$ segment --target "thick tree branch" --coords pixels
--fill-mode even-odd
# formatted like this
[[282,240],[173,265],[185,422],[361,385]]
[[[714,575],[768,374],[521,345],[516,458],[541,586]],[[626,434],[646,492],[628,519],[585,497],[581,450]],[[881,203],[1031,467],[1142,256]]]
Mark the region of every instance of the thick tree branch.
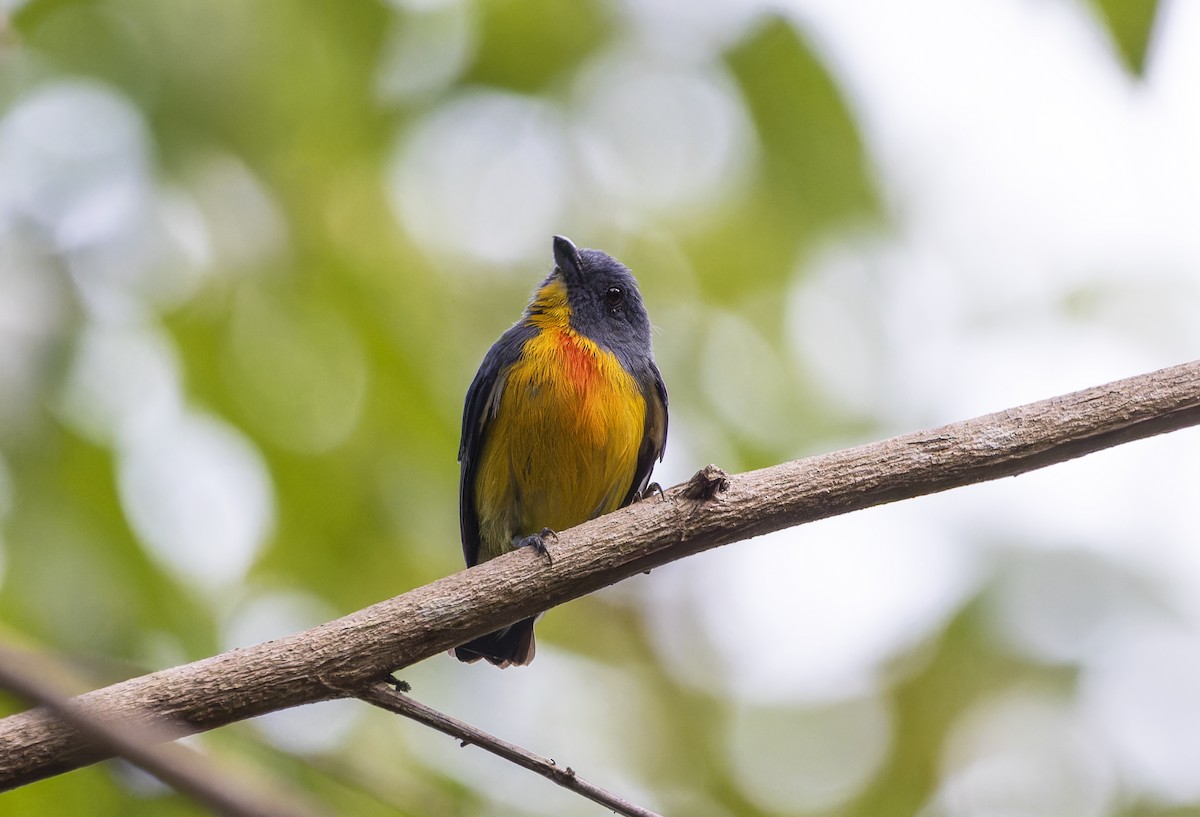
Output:
[[[711,501],[685,498],[682,487],[559,534],[551,567],[525,548],[302,633],[130,680],[78,697],[80,705],[111,718],[158,721],[177,734],[205,730],[279,709],[347,695],[344,690],[364,689],[390,672],[436,654],[478,635],[684,556],[779,529],[880,504],[1021,473],[1126,442],[1200,423],[1200,362],[1193,362],[962,422],[730,477],[727,491]],[[106,753],[45,710],[39,709],[0,719],[0,787],[12,787],[90,763]]]

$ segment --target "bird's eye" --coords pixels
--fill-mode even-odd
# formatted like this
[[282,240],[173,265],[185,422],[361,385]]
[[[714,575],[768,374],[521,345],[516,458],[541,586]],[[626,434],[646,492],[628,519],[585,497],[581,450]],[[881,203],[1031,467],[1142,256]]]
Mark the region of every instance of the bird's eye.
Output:
[[605,302],[609,309],[614,311],[623,303],[624,297],[624,290],[620,287],[614,287],[607,288],[605,295]]

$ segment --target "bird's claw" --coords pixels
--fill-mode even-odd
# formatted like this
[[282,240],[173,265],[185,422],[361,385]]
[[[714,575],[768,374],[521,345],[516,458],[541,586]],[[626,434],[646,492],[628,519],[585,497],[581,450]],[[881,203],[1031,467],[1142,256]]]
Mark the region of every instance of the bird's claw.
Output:
[[555,531],[545,526],[540,532],[525,537],[516,543],[517,547],[532,547],[536,553],[545,558],[547,565],[553,565],[553,558],[548,547],[546,540],[551,539],[557,541],[558,537]]
[[635,495],[634,501],[639,502],[644,500],[657,493],[664,502],[665,500],[665,492],[661,485],[657,482],[651,482],[641,491]]

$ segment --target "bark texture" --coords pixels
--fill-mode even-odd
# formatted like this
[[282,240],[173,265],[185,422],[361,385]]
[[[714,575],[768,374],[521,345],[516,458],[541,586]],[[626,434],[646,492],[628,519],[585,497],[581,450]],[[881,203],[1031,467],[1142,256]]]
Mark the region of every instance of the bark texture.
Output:
[[[150,721],[176,735],[201,731],[299,704],[357,695],[389,673],[507,624],[687,555],[795,525],[872,506],[1029,471],[1115,445],[1200,423],[1200,362],[1193,362],[937,428],[728,477],[715,469],[665,493],[559,534],[552,566],[524,548],[307,631],[133,679],[79,696],[75,702],[96,717],[132,722]],[[100,760],[105,751],[45,710],[37,709],[0,719],[0,789],[13,787]]]

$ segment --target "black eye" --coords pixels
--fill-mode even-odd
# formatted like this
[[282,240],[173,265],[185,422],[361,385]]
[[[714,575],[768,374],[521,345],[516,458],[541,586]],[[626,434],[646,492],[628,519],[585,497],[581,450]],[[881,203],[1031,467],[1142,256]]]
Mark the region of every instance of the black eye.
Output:
[[624,297],[624,290],[620,287],[613,286],[607,289],[605,295],[605,300],[606,304],[610,310],[615,311],[623,303]]

